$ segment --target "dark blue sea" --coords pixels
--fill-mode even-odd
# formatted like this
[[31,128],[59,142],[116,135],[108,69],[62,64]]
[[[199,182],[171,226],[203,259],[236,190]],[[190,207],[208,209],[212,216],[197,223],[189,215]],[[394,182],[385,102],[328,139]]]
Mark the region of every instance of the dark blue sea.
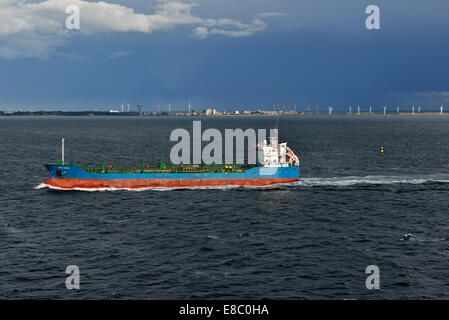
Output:
[[[265,188],[229,188],[181,190],[110,191],[98,192],[52,190],[41,185],[49,176],[42,164],[60,160],[60,138],[66,138],[65,161],[94,166],[106,160],[125,165],[139,165],[143,160],[153,164],[169,160],[170,149],[175,144],[169,141],[170,132],[176,128],[192,129],[192,120],[202,120],[203,129],[210,128],[274,128],[276,117],[32,117],[0,118],[0,298],[21,299],[276,299],[384,299],[449,298],[449,118],[445,116],[282,116],[279,121],[280,136],[301,157],[301,181],[290,185]],[[367,265],[377,265],[380,271],[380,290],[368,290],[365,285]],[[80,268],[80,290],[66,290],[66,268],[70,264]]]

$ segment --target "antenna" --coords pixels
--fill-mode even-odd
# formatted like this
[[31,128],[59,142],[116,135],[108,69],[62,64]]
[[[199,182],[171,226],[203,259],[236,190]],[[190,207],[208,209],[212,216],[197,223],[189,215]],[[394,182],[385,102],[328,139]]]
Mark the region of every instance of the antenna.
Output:
[[279,109],[279,105],[278,104],[278,109],[276,122],[275,129],[278,130],[279,119],[280,115]]
[[65,143],[65,139],[63,138],[62,137],[61,144],[61,151],[62,159],[62,163],[63,165],[65,160],[64,159],[65,154],[64,156]]
[[138,109],[139,116],[142,116],[143,115],[142,111],[143,107],[142,105],[137,105],[137,109]]
[[278,127],[279,121],[279,116],[280,116],[278,112],[275,128],[277,131]]

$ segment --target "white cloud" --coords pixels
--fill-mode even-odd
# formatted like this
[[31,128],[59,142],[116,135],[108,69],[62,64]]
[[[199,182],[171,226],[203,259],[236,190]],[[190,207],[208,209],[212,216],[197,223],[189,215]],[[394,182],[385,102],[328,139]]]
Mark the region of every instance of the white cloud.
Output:
[[208,29],[205,27],[196,27],[193,31],[193,36],[196,37],[200,39],[204,39],[205,38],[209,35]]
[[221,20],[230,20],[228,19],[221,19],[217,22],[219,27],[228,27],[228,29],[216,28],[211,29],[209,33],[216,34],[221,34],[226,35],[230,37],[242,37],[251,35],[256,32],[263,30],[266,26],[262,20],[258,19],[254,19],[251,24],[246,24],[236,21],[230,21],[224,22]]
[[260,18],[277,17],[292,15],[287,13],[269,12],[263,12],[261,13],[256,14],[256,17]]
[[200,38],[204,38],[211,34],[218,34],[225,35],[229,37],[240,37],[249,36],[253,34],[266,28],[265,23],[261,20],[257,18],[252,20],[252,22],[248,24],[232,19],[225,18],[227,19],[208,19],[204,20],[201,27],[197,27],[194,31],[194,36]]
[[[265,13],[257,16],[249,24],[233,19],[218,19],[202,18],[194,15],[191,11],[197,4],[168,0],[159,0],[155,6],[153,14],[136,13],[134,9],[118,4],[109,3],[101,1],[93,2],[82,0],[47,0],[39,2],[0,0],[0,57],[8,58],[23,57],[37,57],[46,58],[53,52],[55,48],[64,44],[74,34],[90,35],[98,33],[117,32],[134,32],[151,33],[156,31],[172,29],[182,25],[190,25],[193,29],[192,33],[194,37],[203,39],[213,34],[224,35],[230,37],[238,37],[249,36],[264,29],[266,25],[260,18],[274,15]],[[64,12],[69,5],[75,5],[80,8],[80,31],[70,31],[65,28],[65,21],[69,15]]]
[[40,34],[32,32],[20,32],[16,34],[4,37],[0,37],[0,57],[11,59],[18,57],[38,57],[43,59],[48,58],[50,52],[54,51],[58,47],[64,45],[66,42],[66,38],[47,34]]
[[427,91],[425,92],[417,92],[413,93],[413,95],[423,97],[429,97],[433,98],[436,97],[445,98],[449,98],[449,91]]
[[449,104],[449,91],[444,91],[428,90],[430,91],[410,92],[395,92],[390,94],[387,98],[387,103],[393,105],[407,105],[438,106],[442,104],[447,105]]
[[430,103],[449,103],[449,91],[426,91],[424,92],[417,92],[413,93],[413,96],[421,100],[423,100]]
[[130,55],[134,52],[130,51],[124,50],[126,51],[118,51],[110,53],[108,56],[110,59],[115,59],[126,56]]

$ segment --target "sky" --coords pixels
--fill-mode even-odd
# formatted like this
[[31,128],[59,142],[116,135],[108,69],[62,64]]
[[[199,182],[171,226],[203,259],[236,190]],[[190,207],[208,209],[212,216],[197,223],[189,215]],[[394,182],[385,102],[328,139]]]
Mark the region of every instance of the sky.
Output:
[[[220,110],[259,109],[271,110],[274,104],[289,106],[297,105],[298,110],[315,105],[325,111],[330,104],[337,111],[360,105],[364,111],[370,105],[379,110],[385,105],[392,109],[399,105],[403,111],[413,105],[421,105],[423,110],[439,110],[439,105],[449,105],[449,1],[445,0],[155,0],[96,1],[75,0],[0,0],[0,110],[99,110],[116,109],[123,103],[133,106],[140,104],[147,111],[167,108],[170,103],[173,110],[185,110],[190,100],[195,109],[210,107]],[[368,30],[364,24],[368,16],[364,11],[371,4],[380,8],[380,30]],[[76,5],[80,10],[80,30],[66,29],[66,7]]]

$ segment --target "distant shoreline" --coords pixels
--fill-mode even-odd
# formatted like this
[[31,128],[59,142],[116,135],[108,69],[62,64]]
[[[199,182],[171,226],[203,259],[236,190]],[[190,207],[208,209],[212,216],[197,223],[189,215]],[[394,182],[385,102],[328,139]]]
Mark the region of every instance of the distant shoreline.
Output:
[[331,114],[325,113],[305,113],[283,112],[279,113],[259,112],[237,113],[224,113],[213,115],[202,113],[172,112],[146,112],[141,115],[137,112],[112,113],[105,111],[38,111],[34,112],[30,111],[8,112],[0,112],[0,118],[35,117],[60,117],[83,116],[93,117],[94,116],[123,117],[134,117],[138,116],[143,117],[156,117],[160,116],[183,117],[223,117],[234,116],[238,117],[245,116],[321,116],[391,116],[417,116],[440,115],[449,115],[449,113],[431,112],[415,112],[414,114],[411,112],[388,112],[384,114],[383,112],[371,112],[373,113],[364,112],[359,114],[355,113],[350,114],[346,112],[335,112]]

